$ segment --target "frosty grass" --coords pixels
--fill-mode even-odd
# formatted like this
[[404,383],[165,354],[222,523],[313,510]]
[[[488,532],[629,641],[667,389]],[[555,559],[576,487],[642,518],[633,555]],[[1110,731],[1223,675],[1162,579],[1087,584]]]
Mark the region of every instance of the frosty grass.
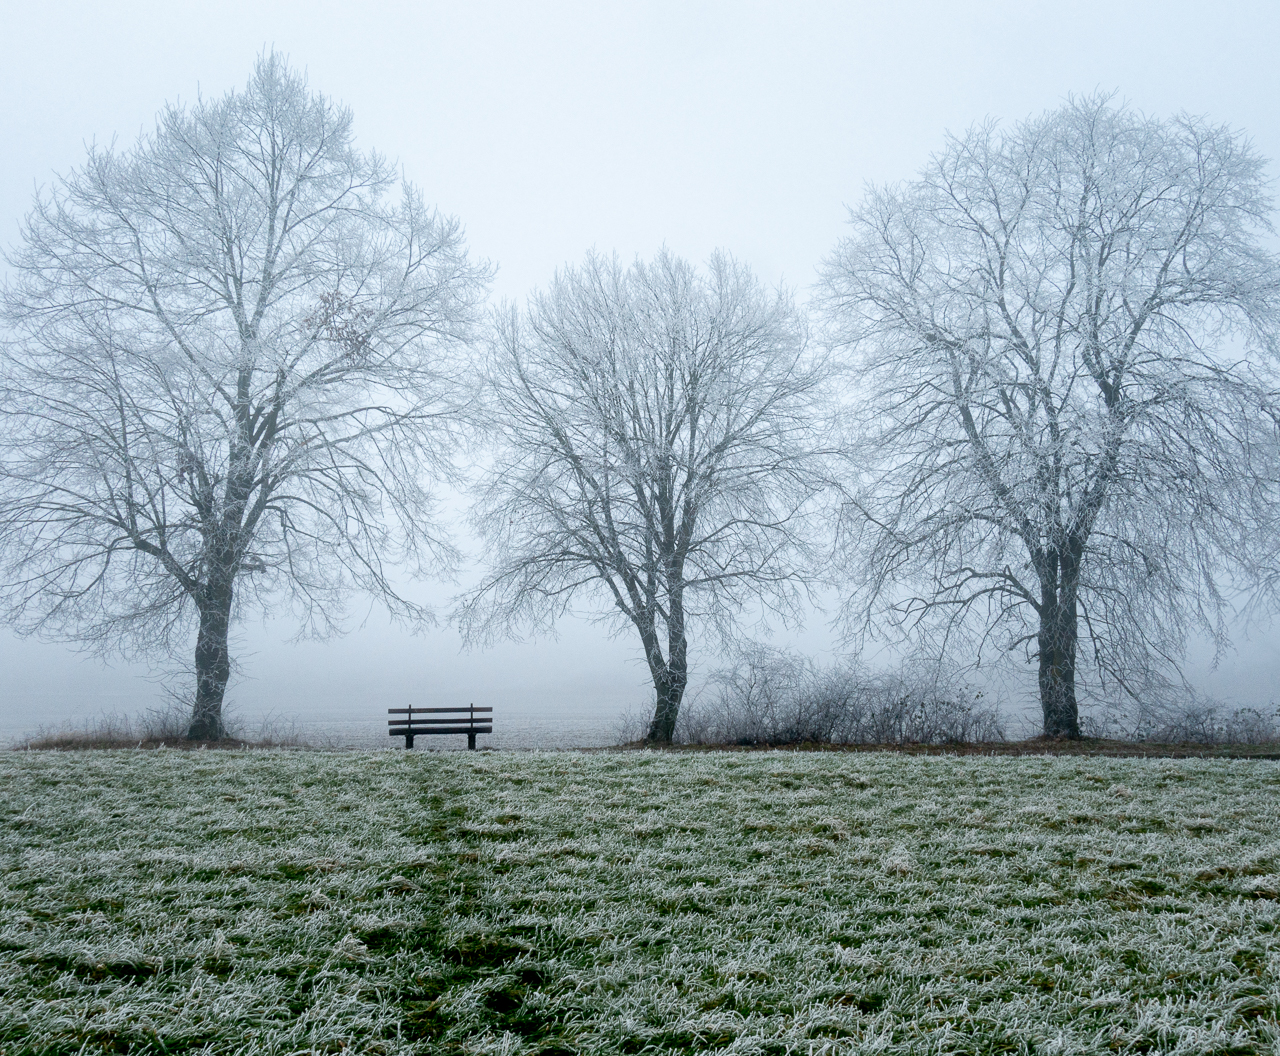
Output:
[[1280,1053],[1280,764],[1258,761],[914,757],[891,754],[713,753],[161,752],[7,753],[0,761],[4,827],[0,897],[0,1053],[562,1052]]

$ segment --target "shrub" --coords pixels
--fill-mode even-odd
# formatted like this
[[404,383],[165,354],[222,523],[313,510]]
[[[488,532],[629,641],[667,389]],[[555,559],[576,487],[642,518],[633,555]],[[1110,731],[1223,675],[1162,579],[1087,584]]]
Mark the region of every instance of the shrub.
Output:
[[1269,713],[1250,707],[1231,707],[1216,701],[1195,700],[1172,711],[1140,732],[1140,739],[1161,743],[1190,743],[1206,745],[1245,744],[1266,744],[1280,741],[1280,709],[1275,708]]
[[998,710],[983,703],[981,694],[940,663],[906,663],[890,672],[870,672],[851,660],[822,669],[807,658],[757,645],[745,649],[733,666],[713,673],[710,689],[699,699],[687,704],[676,727],[676,741],[691,744],[956,744],[1005,740]]

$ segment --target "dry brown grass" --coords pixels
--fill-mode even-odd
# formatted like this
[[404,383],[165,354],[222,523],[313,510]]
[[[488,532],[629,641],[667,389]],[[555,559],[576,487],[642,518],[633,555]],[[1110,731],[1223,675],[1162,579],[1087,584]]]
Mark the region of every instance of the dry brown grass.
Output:
[[[778,745],[672,745],[667,749],[676,752],[771,752],[887,753],[936,756],[1041,756],[1048,755],[1126,758],[1280,759],[1280,743],[1206,745],[1198,743],[1155,743],[1096,738],[1083,738],[1076,740],[1036,737],[1025,740],[959,744],[853,744],[805,743]],[[640,740],[618,746],[623,749],[648,749],[654,747]]]
[[229,722],[229,736],[215,740],[190,740],[185,735],[188,717],[187,709],[176,707],[149,711],[137,717],[107,713],[76,726],[66,726],[54,729],[42,727],[35,733],[14,741],[9,747],[21,751],[67,751],[169,748],[182,750],[209,749],[323,748],[336,746],[318,742],[298,722],[267,718],[252,728],[233,719]]

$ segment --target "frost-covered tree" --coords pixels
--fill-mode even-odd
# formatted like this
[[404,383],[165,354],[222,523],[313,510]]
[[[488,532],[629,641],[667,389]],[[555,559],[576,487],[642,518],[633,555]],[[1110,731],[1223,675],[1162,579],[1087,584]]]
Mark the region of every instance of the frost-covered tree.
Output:
[[1280,269],[1260,240],[1271,229],[1263,163],[1240,134],[1198,118],[1152,119],[1093,96],[1006,130],[988,123],[950,140],[915,182],[872,190],[850,218],[852,230],[825,264],[822,298],[834,338],[852,353],[867,402],[859,445],[864,468],[843,520],[848,567],[860,587],[849,613],[953,633],[968,625],[1003,649],[1023,648],[1037,663],[1045,735],[1079,736],[1076,683],[1080,657],[1107,682],[1131,690],[1178,658],[1186,633],[1195,627],[1222,639],[1223,586],[1262,555],[1239,542],[1260,523],[1275,474],[1270,387],[1262,378],[1275,331]]
[[468,262],[458,224],[431,211],[380,156],[355,149],[350,112],[310,90],[279,55],[262,56],[245,91],[162,111],[154,131],[126,150],[91,148],[86,164],[38,196],[10,262],[15,276],[2,292],[6,332],[0,408],[0,542],[7,613],[21,630],[133,653],[186,648],[195,629],[193,739],[222,735],[221,707],[231,667],[227,633],[237,613],[281,599],[292,604],[305,634],[331,632],[350,589],[369,590],[402,617],[424,616],[388,579],[388,562],[404,560],[418,573],[452,561],[453,549],[432,523],[431,480],[444,472],[459,398],[457,350],[467,338],[486,291],[487,270]]
[[484,640],[526,625],[543,630],[578,597],[602,599],[605,610],[638,633],[657,698],[648,740],[670,742],[687,682],[689,637],[695,619],[724,632],[745,605],[761,600],[785,608],[805,580],[806,522],[821,478],[814,471],[813,436],[825,367],[809,355],[805,321],[786,294],[764,290],[745,267],[719,255],[703,273],[667,253],[624,269],[614,260],[591,256],[580,269],[567,269],[522,312],[510,308],[498,317],[489,365],[489,418],[494,445],[493,463],[482,485],[473,522],[485,541],[491,570],[459,611],[467,635]]

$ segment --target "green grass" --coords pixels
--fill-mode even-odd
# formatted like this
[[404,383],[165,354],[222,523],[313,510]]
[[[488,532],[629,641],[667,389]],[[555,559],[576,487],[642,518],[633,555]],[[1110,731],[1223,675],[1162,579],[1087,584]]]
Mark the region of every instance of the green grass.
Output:
[[1280,764],[1266,761],[944,757],[819,753],[470,753],[160,752],[8,753],[0,762],[0,1053],[583,1052],[1280,1053]]

